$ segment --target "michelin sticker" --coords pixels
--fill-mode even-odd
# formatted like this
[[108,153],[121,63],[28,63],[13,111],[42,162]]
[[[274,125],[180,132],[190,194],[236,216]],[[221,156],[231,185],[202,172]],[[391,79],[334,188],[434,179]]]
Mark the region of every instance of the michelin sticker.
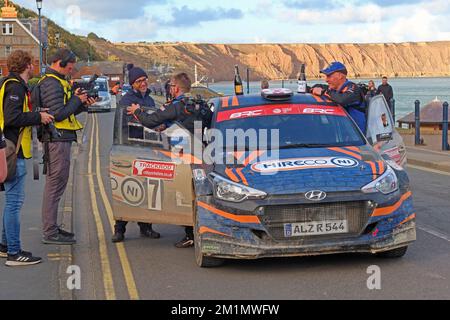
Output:
[[358,161],[354,159],[343,157],[315,157],[313,158],[298,158],[294,159],[272,160],[261,162],[255,164],[251,167],[253,171],[262,173],[266,173],[282,171],[289,171],[309,169],[336,168],[353,168],[359,165]]

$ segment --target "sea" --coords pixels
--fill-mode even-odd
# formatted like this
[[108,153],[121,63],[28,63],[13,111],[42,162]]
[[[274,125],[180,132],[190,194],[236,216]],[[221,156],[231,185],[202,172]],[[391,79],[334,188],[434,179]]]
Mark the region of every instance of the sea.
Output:
[[[446,101],[450,103],[450,78],[391,78],[388,83],[393,87],[394,93],[394,98],[396,102],[396,119],[399,119],[415,110],[415,101],[420,100],[421,108],[437,98],[439,100],[443,102]],[[220,82],[209,84],[209,88],[226,95],[230,95],[234,94],[234,89],[233,82]],[[289,88],[295,91],[297,88],[296,80],[284,80],[284,87]],[[250,82],[250,93],[256,93],[260,92],[260,82]],[[367,84],[369,80],[374,80],[377,87],[381,84],[381,79],[353,79],[349,79],[357,83],[362,82]],[[283,84],[282,81],[270,81],[269,83],[271,88],[281,88]],[[324,81],[318,80],[312,80],[307,83],[311,86],[317,83],[324,83]],[[247,93],[247,85],[245,82],[244,87]]]

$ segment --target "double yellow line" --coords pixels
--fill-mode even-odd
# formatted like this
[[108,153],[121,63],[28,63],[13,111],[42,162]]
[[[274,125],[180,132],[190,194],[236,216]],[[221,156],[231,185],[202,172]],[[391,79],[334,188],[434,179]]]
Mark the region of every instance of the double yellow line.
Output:
[[[99,188],[101,197],[106,211],[111,230],[114,230],[114,219],[111,204],[107,196],[101,174],[100,156],[99,147],[99,132],[97,115],[93,113],[88,165],[89,186],[93,213],[98,235],[101,267],[102,271],[105,294],[107,300],[116,300],[116,295],[113,278],[111,270],[111,266],[106,243],[105,232],[101,218],[97,201],[94,182],[93,163],[94,143],[96,156],[95,158],[97,183]],[[129,296],[131,300],[138,300],[139,296],[134,277],[123,242],[116,245]]]

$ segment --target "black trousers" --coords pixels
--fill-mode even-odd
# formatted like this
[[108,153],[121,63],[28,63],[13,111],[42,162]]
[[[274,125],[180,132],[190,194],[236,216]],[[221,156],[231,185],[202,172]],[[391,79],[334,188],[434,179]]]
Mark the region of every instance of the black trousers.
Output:
[[[125,233],[126,231],[126,227],[128,223],[127,221],[116,221],[115,226],[115,231],[121,233]],[[138,222],[138,224],[141,229],[148,228],[152,228],[152,224]]]

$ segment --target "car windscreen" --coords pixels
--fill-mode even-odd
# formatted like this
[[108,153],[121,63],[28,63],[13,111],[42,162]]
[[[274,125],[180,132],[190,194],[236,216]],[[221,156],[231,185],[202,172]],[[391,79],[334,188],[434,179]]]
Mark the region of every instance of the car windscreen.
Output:
[[[278,144],[280,148],[301,147],[326,147],[357,146],[364,145],[366,142],[363,136],[356,126],[342,108],[334,107],[307,105],[271,105],[267,106],[258,106],[239,109],[219,111],[215,120],[214,128],[219,129],[224,137],[229,134],[228,130],[236,130],[240,129],[246,132],[253,130],[258,137],[258,141],[262,137],[261,134],[268,135],[268,141],[267,145],[270,146],[271,137],[274,130],[278,130],[279,140]],[[239,144],[239,139],[235,139],[232,143],[235,148],[237,143],[239,148],[244,147]],[[226,139],[224,143],[228,148],[230,145],[230,139]]]
[[99,91],[108,91],[107,87],[107,83],[103,81],[96,81],[96,83],[95,84]]

